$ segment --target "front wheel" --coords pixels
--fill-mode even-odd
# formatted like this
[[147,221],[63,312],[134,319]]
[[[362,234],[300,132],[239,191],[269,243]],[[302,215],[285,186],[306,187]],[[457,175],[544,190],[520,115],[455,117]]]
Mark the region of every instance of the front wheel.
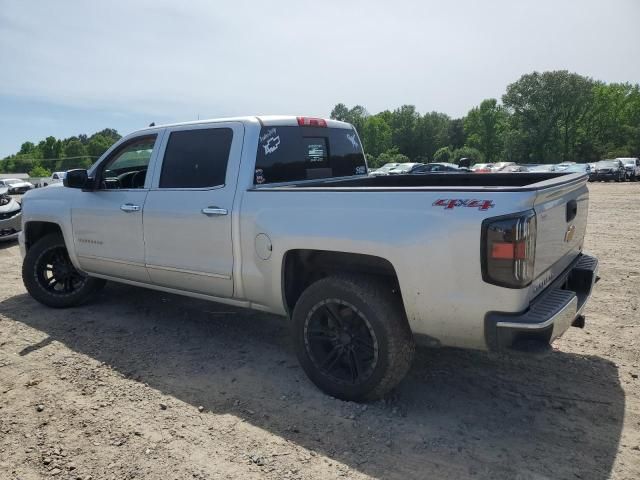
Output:
[[23,262],[22,273],[24,285],[31,296],[38,301],[50,307],[63,308],[77,305],[88,299],[91,295],[104,286],[106,282],[101,279],[89,277],[77,271],[71,262],[62,236],[58,234],[49,234],[37,241],[28,251]]
[[328,277],[315,282],[305,290],[296,304],[293,314],[293,322],[295,345],[299,361],[311,381],[322,390],[330,395],[344,400],[357,401],[373,400],[381,397],[397,385],[409,370],[415,349],[413,337],[406,318],[399,295],[393,293],[388,284],[369,277],[345,274]]

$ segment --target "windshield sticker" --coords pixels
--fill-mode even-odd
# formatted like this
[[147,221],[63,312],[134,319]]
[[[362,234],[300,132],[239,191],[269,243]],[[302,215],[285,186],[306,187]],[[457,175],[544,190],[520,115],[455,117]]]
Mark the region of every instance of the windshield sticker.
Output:
[[354,133],[350,134],[347,134],[346,136],[349,141],[350,141],[354,149],[354,150],[358,150],[358,143],[356,139],[356,134]]
[[265,183],[266,179],[265,180],[263,169],[255,169],[255,183],[257,184],[261,184]]
[[463,199],[440,199],[434,202],[433,202],[432,206],[437,207],[443,207],[447,210],[452,209],[459,207],[476,208],[481,211],[485,211],[495,206],[492,200]]
[[366,167],[364,166],[357,166],[355,169],[355,174],[358,175],[362,174],[366,174]]
[[261,146],[263,147],[265,156],[276,151],[280,144],[280,138],[277,134],[276,128],[271,128],[262,135],[260,137]]

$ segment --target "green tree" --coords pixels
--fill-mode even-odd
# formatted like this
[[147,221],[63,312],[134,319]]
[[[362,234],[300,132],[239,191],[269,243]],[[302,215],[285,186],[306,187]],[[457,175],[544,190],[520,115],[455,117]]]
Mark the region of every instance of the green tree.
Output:
[[31,155],[35,153],[37,149],[36,145],[34,143],[27,141],[22,144],[20,149],[18,153],[20,155]]
[[450,145],[452,149],[456,149],[462,147],[465,143],[466,137],[464,129],[464,119],[452,119],[449,124],[448,133],[448,145]]
[[468,158],[472,159],[471,164],[484,162],[484,158],[482,153],[477,149],[472,147],[464,146],[460,148],[453,151],[451,159],[453,163],[458,163],[461,158]]
[[433,159],[434,162],[441,162],[448,163],[452,161],[453,157],[453,152],[449,146],[445,146],[447,147],[442,147],[437,150],[434,154]]
[[98,134],[97,134],[92,136],[88,143],[86,147],[87,154],[92,157],[98,158],[115,142],[111,139]]
[[37,164],[29,171],[29,176],[33,178],[47,177],[51,177],[51,172],[47,169],[41,165]]
[[411,161],[407,156],[397,152],[395,149],[390,151],[383,153],[377,157],[375,161],[375,165],[369,167],[378,168],[388,163],[405,163]]
[[390,113],[390,125],[392,129],[392,145],[397,148],[400,153],[410,158],[414,158],[419,150],[416,139],[416,125],[420,117],[413,105],[404,105]]
[[64,151],[64,157],[82,157],[88,155],[85,146],[81,143],[79,139],[72,139],[65,144]]
[[365,151],[376,157],[382,153],[387,151],[392,148],[391,141],[391,128],[381,116],[370,116],[365,121],[361,133]]
[[48,159],[55,159],[60,158],[62,151],[62,143],[53,136],[49,136],[44,140],[39,143],[38,147],[42,154],[43,158]]
[[428,162],[432,160],[436,151],[440,148],[448,145],[448,136],[451,119],[445,114],[434,111],[426,114],[417,120],[415,127],[415,144],[412,150],[413,158],[419,161]]
[[504,108],[498,104],[497,99],[487,99],[481,102],[480,106],[472,109],[468,114],[464,121],[464,127],[468,145],[479,150],[483,155],[486,162],[494,162],[499,160],[503,149],[503,133],[507,126],[508,120],[508,114]]
[[365,123],[368,113],[364,107],[357,105],[349,109],[344,104],[340,103],[335,106],[330,115],[330,118],[346,122],[352,124],[358,132],[361,132]]
[[513,114],[512,128],[522,131],[524,144],[523,161],[544,162],[566,161],[576,159],[576,147],[580,126],[588,112],[591,104],[594,80],[563,70],[523,75],[519,80],[509,85],[502,99],[504,104]]

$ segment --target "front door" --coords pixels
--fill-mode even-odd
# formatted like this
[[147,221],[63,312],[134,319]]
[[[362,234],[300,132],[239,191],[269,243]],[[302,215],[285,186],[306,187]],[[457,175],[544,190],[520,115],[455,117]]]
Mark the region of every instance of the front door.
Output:
[[159,145],[159,135],[155,133],[133,138],[122,143],[101,163],[93,173],[96,179],[96,188],[92,191],[81,191],[75,196],[72,207],[72,223],[75,248],[80,266],[84,271],[148,283],[149,277],[144,264],[144,242],[142,220],[142,212],[151,182],[151,174],[147,175],[154,153]]
[[168,129],[159,156],[163,159],[154,176],[153,188],[149,191],[144,207],[145,260],[151,280],[158,285],[221,297],[232,297],[233,291],[232,210],[244,132],[243,124],[235,122],[194,126],[185,126]]

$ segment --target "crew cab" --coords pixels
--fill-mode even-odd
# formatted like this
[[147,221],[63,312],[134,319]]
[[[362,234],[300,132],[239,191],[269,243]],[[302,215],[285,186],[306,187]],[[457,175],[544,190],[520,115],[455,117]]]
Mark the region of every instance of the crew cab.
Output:
[[267,116],[212,120],[153,127],[130,134],[113,145],[89,170],[69,170],[63,183],[28,192],[23,199],[23,229],[20,235],[25,288],[37,300],[52,307],[72,307],[85,301],[108,280],[289,316],[297,355],[308,377],[322,390],[339,398],[359,401],[382,397],[402,379],[410,367],[416,341],[429,345],[491,350],[527,348],[531,345],[547,346],[573,325],[583,326],[583,310],[596,280],[597,260],[583,252],[589,198],[585,174],[540,173],[370,176],[359,137],[350,123],[307,117]]

